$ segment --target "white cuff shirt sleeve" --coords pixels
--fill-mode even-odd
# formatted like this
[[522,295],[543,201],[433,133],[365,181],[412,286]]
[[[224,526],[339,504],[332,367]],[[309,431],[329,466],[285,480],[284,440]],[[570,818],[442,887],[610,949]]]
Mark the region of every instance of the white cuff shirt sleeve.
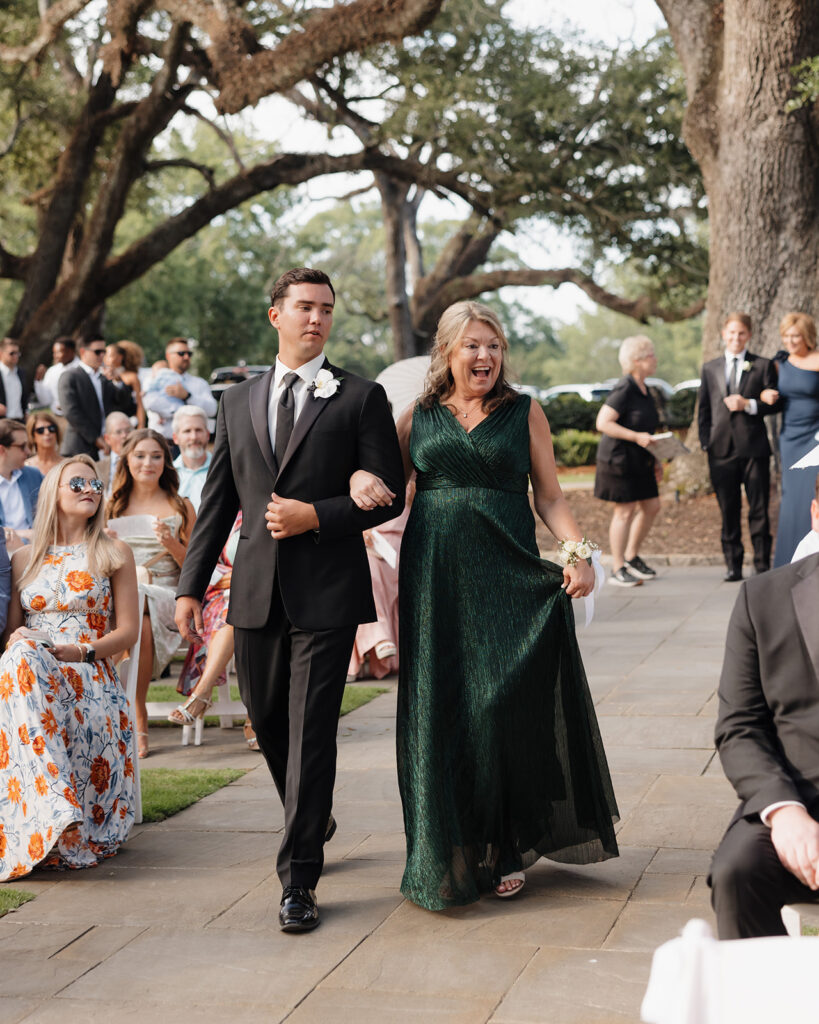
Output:
[[793,806],[802,807],[804,810],[805,805],[798,801],[779,801],[765,807],[760,814],[761,822],[770,828],[770,815],[775,811],[786,806]]

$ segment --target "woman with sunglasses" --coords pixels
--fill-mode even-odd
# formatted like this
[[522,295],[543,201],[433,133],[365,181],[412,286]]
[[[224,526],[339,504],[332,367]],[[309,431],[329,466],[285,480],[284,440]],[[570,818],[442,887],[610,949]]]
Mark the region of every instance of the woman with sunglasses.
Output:
[[124,445],[117,464],[107,511],[111,527],[117,529],[113,520],[138,516],[142,521],[149,520],[150,525],[125,538],[132,549],[138,568],[139,590],[146,597],[147,609],[143,622],[135,708],[139,756],[144,759],[149,754],[146,697],[151,679],[159,677],[179,647],[180,639],[174,620],[177,583],[196,515],[191,502],[178,494],[178,478],[165,437],[151,429],[140,429],[133,432]]
[[48,472],[62,461],[59,450],[62,439],[62,432],[57,419],[52,413],[46,410],[39,410],[29,415],[26,422],[26,431],[30,450],[35,453],[26,461],[26,465],[32,466],[37,469],[45,476]]
[[51,469],[42,484],[32,543],[14,553],[12,560],[12,594],[9,611],[10,640],[0,661],[0,792],[4,796],[0,831],[0,882],[26,874],[38,864],[76,868],[92,866],[115,853],[128,834],[134,819],[134,767],[128,754],[132,737],[129,707],[111,659],[134,643],[138,633],[137,588],[134,559],[127,545],[105,535],[101,484],[92,459],[80,454]]

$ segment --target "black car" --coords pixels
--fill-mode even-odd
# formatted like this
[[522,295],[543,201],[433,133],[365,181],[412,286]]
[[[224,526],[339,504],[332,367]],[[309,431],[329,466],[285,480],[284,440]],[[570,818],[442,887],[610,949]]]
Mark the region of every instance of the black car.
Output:
[[264,373],[271,368],[270,364],[263,365],[259,364],[248,365],[243,361],[239,361],[235,366],[223,366],[215,368],[210,375],[209,382],[212,395],[219,401],[224,390],[234,384]]

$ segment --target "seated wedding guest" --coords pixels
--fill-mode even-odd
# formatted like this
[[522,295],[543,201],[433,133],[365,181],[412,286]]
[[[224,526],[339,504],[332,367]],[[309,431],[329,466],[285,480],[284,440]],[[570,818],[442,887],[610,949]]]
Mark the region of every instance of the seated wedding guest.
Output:
[[31,385],[28,378],[19,368],[21,350],[17,340],[6,336],[0,344],[0,416],[11,419],[24,420],[31,392]]
[[150,422],[168,441],[172,441],[174,413],[186,404],[195,405],[203,410],[207,417],[215,417],[217,410],[217,403],[211,392],[207,381],[189,372],[192,352],[188,339],[181,337],[171,338],[166,346],[165,353],[168,369],[158,371],[143,392],[143,406],[151,413]]
[[10,640],[0,662],[0,792],[4,793],[0,833],[0,882],[26,874],[38,864],[76,868],[92,866],[115,853],[128,834],[134,819],[134,767],[129,755],[132,728],[128,703],[111,659],[134,643],[137,636],[137,590],[134,560],[126,545],[105,535],[101,485],[90,457],[79,456],[52,469],[43,482],[33,543],[15,553],[9,618]]
[[57,417],[45,408],[30,414],[26,422],[26,431],[29,448],[34,454],[26,460],[25,465],[38,470],[44,475],[63,460],[58,450],[62,439],[60,426]]
[[802,538],[797,546],[791,559],[792,563],[819,551],[819,475],[815,483],[815,496],[810,506],[811,530]]
[[722,671],[718,690],[719,706],[715,738],[723,770],[741,802],[714,856],[709,880],[721,940],[787,934],[779,912],[784,904],[814,902],[819,898],[819,631],[816,624],[819,605],[819,553],[744,581],[729,623]]
[[[415,486],[413,480],[407,485],[404,511],[400,516],[364,533],[377,617],[376,621],[358,625],[348,672],[348,682],[365,674],[377,679],[397,673],[399,660],[398,647],[398,592],[399,556],[401,541],[414,495]],[[394,553],[393,557],[383,550],[382,544],[387,545]],[[377,534],[379,541],[373,539],[373,533]]]
[[[226,668],[234,653],[234,628],[226,622],[230,593],[232,565],[238,543],[242,519],[240,511],[217,564],[203,601],[203,643],[190,646],[178,680],[177,689],[181,694],[190,695],[188,700],[169,713],[168,720],[173,724],[190,725],[203,716],[213,703],[211,697],[213,689],[226,683]],[[250,719],[243,726],[244,736],[250,750],[260,750]]]
[[58,386],[60,403],[67,422],[66,432],[61,446],[62,455],[68,456],[83,452],[96,460],[107,448],[103,435],[105,418],[112,411],[119,410],[130,416],[136,410],[132,391],[120,383],[114,383],[102,375],[101,369],[106,347],[102,339],[80,342],[80,365],[62,374]]
[[624,375],[607,398],[597,416],[596,429],[603,434],[598,448],[594,490],[595,497],[614,504],[608,536],[614,565],[608,582],[621,587],[633,587],[656,577],[656,571],[644,562],[639,551],[660,509],[658,483],[662,476],[662,467],[649,450],[652,435],[658,428],[659,416],[645,379],[656,371],[657,361],[653,344],[645,335],[625,338],[620,347],[618,357]]
[[0,529],[0,636],[4,633],[6,628],[8,608],[11,594],[11,570],[4,532]]
[[76,342],[71,336],[61,336],[56,339],[52,347],[53,364],[45,372],[41,381],[35,383],[35,390],[38,402],[41,406],[48,407],[61,418],[64,414],[59,402],[58,384],[63,373],[80,365],[80,361],[76,353]]
[[184,405],[175,412],[173,418],[173,441],[179,449],[179,454],[173,464],[179,476],[179,494],[189,499],[198,513],[202,492],[211,460],[211,454],[208,450],[209,433],[207,416],[204,410],[195,405]]
[[146,413],[142,403],[142,391],[138,371],[144,358],[141,348],[134,343],[125,340],[115,343],[111,343],[106,346],[103,365],[103,374],[113,382],[120,382],[130,389],[133,395],[135,404],[137,427],[144,427],[146,423]]
[[146,697],[151,679],[158,677],[168,664],[179,646],[180,638],[174,622],[175,604],[175,589],[196,515],[190,502],[178,495],[178,476],[172,464],[168,447],[162,435],[148,428],[133,431],[124,445],[114,478],[112,495],[107,507],[109,521],[131,516],[150,517],[151,531],[123,537],[131,548],[136,561],[140,592],[146,596],[147,607],[143,621],[135,708],[139,756],[144,759],[149,754]]
[[124,444],[134,429],[130,418],[123,413],[114,411],[106,417],[104,428],[103,438],[109,450],[108,454],[100,456],[98,467],[99,473],[105,484],[106,499],[110,497],[114,477],[116,473],[116,469]]
[[24,465],[29,452],[25,425],[19,421],[6,418],[0,420],[0,523],[5,531],[7,545],[10,553],[30,538],[43,474],[36,468]]

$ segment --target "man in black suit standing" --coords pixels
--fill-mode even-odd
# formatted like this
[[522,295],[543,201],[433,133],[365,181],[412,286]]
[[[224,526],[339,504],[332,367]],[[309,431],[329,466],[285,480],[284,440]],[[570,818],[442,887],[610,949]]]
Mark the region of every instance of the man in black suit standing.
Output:
[[[276,365],[263,375],[231,387],[223,394],[218,414],[213,457],[179,583],[176,622],[187,641],[202,633],[201,599],[239,508],[244,517],[233,568],[228,620],[235,628],[235,651],[241,695],[285,808],[285,831],[276,867],[283,887],[279,921],[283,931],[307,931],[320,923],[314,891],[323,867],[323,845],[335,829],[332,808],[338,715],[357,625],[376,618],[363,531],[398,515],[403,507],[404,482],[401,456],[386,396],[381,386],[330,365],[322,353],[331,328],[335,295],[329,278],[321,271],[301,267],[286,273],[273,285],[268,316],[280,339]],[[349,497],[349,477],[361,467],[381,477],[396,496],[391,506],[362,512]]]
[[754,566],[757,573],[769,570],[772,541],[768,513],[770,486],[770,448],[763,417],[777,410],[778,406],[760,402],[761,391],[776,386],[776,372],[770,360],[750,353],[747,348],[751,335],[751,317],[745,313],[736,312],[728,315],[723,325],[722,336],[726,352],[702,367],[698,412],[699,441],[708,458],[710,475],[722,516],[722,547],[727,569],[724,579],[729,582],[742,580],[743,546],[741,536],[741,490],[743,485],[748,503],[748,520],[754,555]]
[[5,337],[0,348],[0,417],[14,419],[24,423],[31,390],[31,385],[18,366],[21,352],[18,342],[13,338]]
[[133,394],[127,386],[113,384],[101,372],[106,345],[102,339],[80,341],[80,365],[60,375],[58,386],[60,406],[67,420],[67,426],[61,447],[61,455],[68,456],[84,453],[97,460],[101,452],[108,452],[108,447],[103,436],[105,429],[105,419],[110,412],[120,411],[129,416],[134,414],[136,410]]
[[819,587],[819,553],[743,583],[730,621],[720,685],[716,742],[724,772],[742,801],[715,855],[711,869],[712,900],[717,917],[720,939],[786,934],[779,910],[787,903],[819,900]]

